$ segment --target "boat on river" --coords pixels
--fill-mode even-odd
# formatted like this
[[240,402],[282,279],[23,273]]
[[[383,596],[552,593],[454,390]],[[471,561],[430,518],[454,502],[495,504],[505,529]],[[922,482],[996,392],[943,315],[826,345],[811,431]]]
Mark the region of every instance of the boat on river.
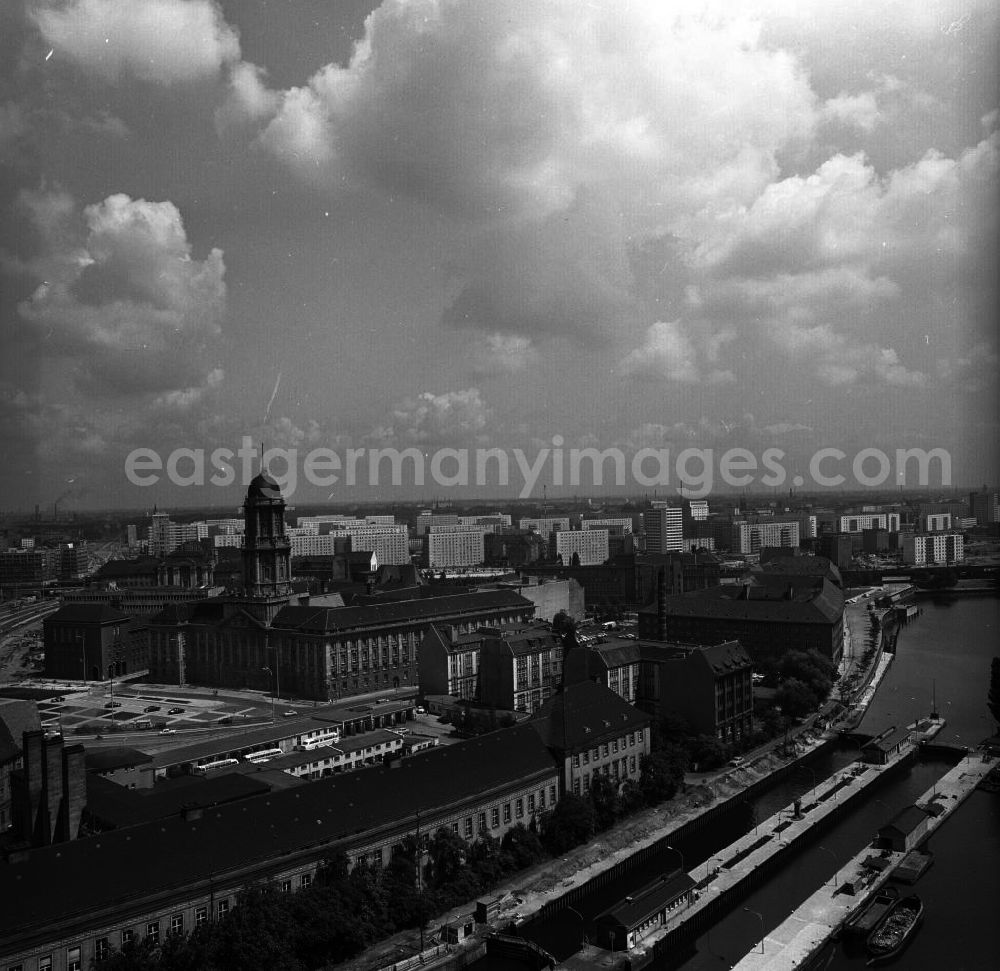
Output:
[[877,929],[898,900],[898,891],[895,887],[889,886],[881,889],[848,920],[844,928],[847,933],[859,937],[867,937]]
[[869,956],[868,967],[890,961],[903,951],[912,938],[918,927],[923,915],[923,903],[917,895],[911,895],[897,901],[882,922],[869,936],[866,945]]

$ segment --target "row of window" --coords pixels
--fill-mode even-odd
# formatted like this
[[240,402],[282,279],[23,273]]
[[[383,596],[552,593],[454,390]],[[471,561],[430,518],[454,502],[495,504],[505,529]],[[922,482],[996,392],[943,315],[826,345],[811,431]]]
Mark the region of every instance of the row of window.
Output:
[[607,760],[611,755],[633,747],[637,744],[642,744],[643,738],[643,731],[637,732],[631,732],[602,745],[586,750],[582,754],[578,753],[573,755],[573,767],[578,768],[582,764],[586,765],[592,761],[596,762],[603,758]]
[[[513,821],[525,819],[526,812],[529,817],[536,812],[556,805],[556,786],[552,783],[548,788],[548,794],[543,786],[537,793],[530,793],[524,796],[491,808],[489,812],[489,828],[495,829],[500,827],[502,818],[503,824],[508,825]],[[487,811],[480,811],[475,821],[472,815],[466,816],[462,822],[461,829],[458,820],[451,824],[455,832],[461,832],[466,839],[472,839],[474,835],[474,827],[480,833],[487,832]]]
[[[114,945],[110,937],[103,936],[95,940],[94,954],[96,961],[106,960],[111,956]],[[81,946],[67,949],[66,965],[67,971],[82,971]],[[145,938],[154,946],[161,944],[161,920],[147,922],[145,928]],[[171,916],[169,922],[169,934],[184,934],[184,914],[178,913]],[[137,940],[134,928],[126,928],[121,930],[119,939],[116,943],[123,949]],[[195,910],[195,926],[199,927],[209,920],[209,911],[206,905]],[[37,971],[51,971],[53,964],[52,954],[38,958]],[[217,918],[222,919],[229,913],[230,905],[228,900],[219,900],[217,904]],[[7,971],[23,971],[23,965],[8,966]],[[302,886],[309,886],[304,881]]]
[[[612,779],[616,782],[636,773],[636,760],[635,755],[621,758],[597,767],[593,771],[593,779],[602,775]],[[589,791],[591,783],[591,772],[584,772],[582,778],[573,778],[573,791],[575,795],[585,794]]]

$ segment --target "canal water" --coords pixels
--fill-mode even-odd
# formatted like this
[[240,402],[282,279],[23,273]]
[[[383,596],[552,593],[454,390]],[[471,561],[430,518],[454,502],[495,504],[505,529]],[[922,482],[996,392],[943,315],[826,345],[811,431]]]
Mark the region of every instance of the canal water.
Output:
[[[1000,598],[969,598],[950,602],[922,601],[922,614],[901,631],[896,658],[858,730],[870,735],[892,725],[904,725],[930,712],[932,683],[936,682],[937,708],[949,723],[938,739],[954,745],[976,744],[991,731],[985,699],[991,658],[996,651],[1000,624]],[[1000,886],[1000,797],[978,792],[929,842],[937,862],[916,886],[927,907],[925,925],[898,966],[908,968],[989,968],[997,952]],[[867,798],[721,919],[684,955],[674,955],[651,966],[663,971],[729,968],[759,942],[762,934],[776,927],[808,896],[873,839],[879,826],[926,791],[951,765],[937,760],[920,762],[875,788]],[[753,826],[751,814],[736,812],[683,842],[678,840],[618,882],[602,887],[575,904],[575,909],[523,925],[520,932],[562,959],[578,949],[582,935],[593,933],[593,917],[680,862],[691,872]],[[857,758],[855,749],[829,752],[757,798],[753,812],[761,821],[787,805],[814,783]],[[852,969],[861,965],[838,945],[829,946],[820,967]],[[935,962],[924,963],[924,953],[940,956]],[[961,927],[962,944],[953,938]]]
[[949,600],[922,599],[919,603],[922,613],[900,630],[895,659],[871,706],[857,730],[872,735],[891,725],[906,725],[929,711],[935,692],[938,711],[948,721],[937,740],[947,744],[975,746],[992,732],[986,703],[991,657],[1000,654],[1000,597],[966,597]]
[[[948,720],[938,739],[946,744],[975,746],[993,730],[985,703],[991,658],[1000,651],[1000,598],[988,597],[921,602],[922,614],[903,629],[897,645],[897,655],[858,731],[873,734],[892,725],[904,725],[929,712],[934,681],[939,712]],[[907,952],[895,963],[908,971],[967,968],[971,971],[997,967],[1000,925],[1000,795],[978,792],[926,843],[936,861],[913,889],[925,901],[925,921]],[[927,790],[949,767],[945,762],[922,762],[876,791],[863,805],[841,820],[816,843],[723,918],[697,943],[698,953],[685,960],[664,961],[653,967],[695,969],[728,968],[759,943],[762,919],[766,932],[779,924],[849,858],[861,850],[887,818]],[[832,941],[815,967],[837,971],[865,967],[865,958]]]

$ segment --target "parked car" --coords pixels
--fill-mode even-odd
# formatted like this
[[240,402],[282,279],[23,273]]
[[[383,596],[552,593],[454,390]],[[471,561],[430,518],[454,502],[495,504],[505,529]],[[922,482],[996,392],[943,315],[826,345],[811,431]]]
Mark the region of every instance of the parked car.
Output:
[[728,764],[732,767],[737,767],[741,766],[744,762],[744,758],[737,756],[730,760]]
[[293,710],[287,710],[283,712],[283,717],[295,717],[298,713]]
[[426,708],[422,706],[417,706],[414,710],[416,714],[421,715],[426,714]]
[[56,696],[48,700],[53,703],[60,703],[66,701],[65,697],[60,695],[61,696]]
[[151,705],[144,708],[143,710],[145,713],[149,713],[156,712],[161,710],[161,706],[157,705]]
[[160,730],[159,734],[164,735],[171,735],[176,733],[176,730],[172,728],[164,728]]
[[109,702],[104,704],[104,709],[114,709],[122,707],[122,702]]
[[173,715],[179,714],[183,714],[185,710],[183,707],[173,707],[168,710],[168,714]]

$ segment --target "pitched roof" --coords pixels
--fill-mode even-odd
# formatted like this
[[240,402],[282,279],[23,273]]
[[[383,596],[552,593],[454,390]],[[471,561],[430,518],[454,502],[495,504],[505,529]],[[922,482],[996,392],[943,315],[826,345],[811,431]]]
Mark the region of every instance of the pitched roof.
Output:
[[85,755],[85,763],[87,772],[100,773],[147,764],[153,761],[152,756],[140,750],[126,746],[110,748],[88,748]]
[[915,804],[903,809],[894,816],[890,822],[881,828],[883,831],[892,828],[904,834],[912,832],[927,819],[927,813]]
[[826,557],[815,555],[801,555],[776,557],[761,563],[763,573],[768,574],[786,576],[818,576],[825,577],[839,586],[843,584],[840,569]]
[[642,659],[642,648],[638,641],[630,639],[610,639],[600,643],[587,645],[586,649],[592,651],[603,659],[608,668],[615,668],[623,665],[637,662]]
[[589,747],[605,737],[615,736],[645,727],[651,720],[649,715],[635,708],[603,684],[588,680],[569,684],[543,704],[526,724],[533,726],[548,747],[562,751],[570,751]]
[[695,880],[688,874],[680,871],[676,871],[671,874],[665,874],[641,889],[631,896],[600,914],[595,920],[601,923],[622,926],[629,930],[637,925],[645,922],[648,918],[690,891],[695,885]]
[[126,909],[133,900],[213,878],[218,886],[227,874],[257,864],[265,866],[298,851],[314,851],[318,857],[332,842],[361,838],[375,829],[413,823],[490,792],[505,789],[522,780],[555,780],[558,768],[532,727],[522,724],[453,745],[439,747],[394,766],[373,767],[206,809],[200,819],[186,820],[178,816],[31,851],[27,861],[0,867],[0,936],[48,926],[102,908]]
[[694,649],[706,662],[715,674],[724,674],[728,672],[752,667],[752,661],[748,653],[738,640],[731,640],[712,645],[705,645],[699,646]]
[[74,602],[65,604],[46,618],[46,625],[50,622],[77,624],[104,624],[128,622],[133,618],[104,602],[95,604]]
[[[761,574],[755,583],[723,585],[666,598],[667,615],[677,617],[716,618],[757,622],[815,623],[829,624],[837,622],[842,616],[844,601],[843,592],[828,579],[813,577],[790,578]],[[641,614],[657,613],[657,606],[655,601],[639,610]]]
[[116,828],[139,825],[178,814],[185,807],[210,807],[268,793],[271,787],[263,780],[232,773],[204,777],[182,777],[161,782],[151,789],[128,789],[104,777],[92,775],[87,779],[87,811],[104,825]]
[[363,606],[334,608],[299,606],[284,606],[274,618],[273,627],[317,633],[428,620],[450,615],[465,615],[502,608],[533,609],[532,602],[512,591],[495,591],[467,593],[402,601],[393,601]]
[[505,627],[490,631],[480,631],[472,636],[483,640],[501,644],[503,652],[516,656],[562,647],[561,638],[552,632],[550,625],[532,624],[524,627]]
[[905,741],[909,738],[911,733],[909,728],[904,727],[888,729],[880,735],[872,739],[868,742],[864,743],[863,748],[873,747],[888,752],[897,747],[901,742]]

